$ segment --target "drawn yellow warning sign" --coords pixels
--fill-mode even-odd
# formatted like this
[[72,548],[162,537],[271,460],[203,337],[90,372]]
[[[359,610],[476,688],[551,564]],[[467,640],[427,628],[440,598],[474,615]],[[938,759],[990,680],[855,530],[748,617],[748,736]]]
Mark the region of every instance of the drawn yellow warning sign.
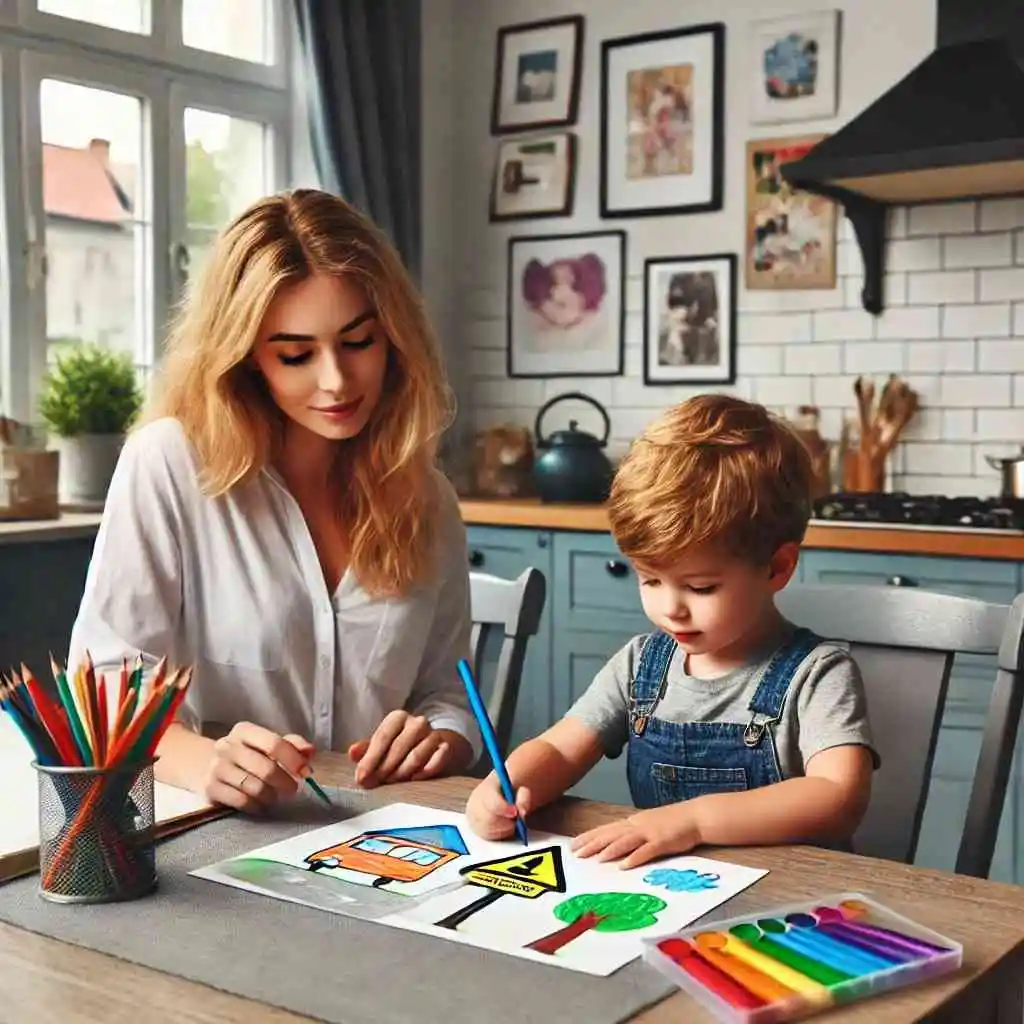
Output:
[[546,892],[565,892],[566,888],[561,856],[561,849],[558,845],[538,850],[534,850],[514,856],[468,866],[459,872],[472,884],[527,898],[536,898]]

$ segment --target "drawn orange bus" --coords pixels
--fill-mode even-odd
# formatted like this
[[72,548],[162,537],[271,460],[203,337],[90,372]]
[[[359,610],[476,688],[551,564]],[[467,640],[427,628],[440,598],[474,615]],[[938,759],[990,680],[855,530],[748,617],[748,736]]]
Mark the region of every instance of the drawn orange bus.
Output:
[[305,858],[309,870],[342,869],[375,876],[373,886],[380,887],[392,882],[415,882],[460,856],[467,854],[468,850],[457,826],[441,825],[376,830],[364,832],[343,843],[314,852]]

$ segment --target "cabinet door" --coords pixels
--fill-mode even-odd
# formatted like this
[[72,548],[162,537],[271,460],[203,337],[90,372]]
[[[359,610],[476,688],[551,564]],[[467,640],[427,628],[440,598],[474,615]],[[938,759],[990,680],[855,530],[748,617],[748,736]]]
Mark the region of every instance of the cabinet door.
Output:
[[[555,682],[556,715],[561,716],[589,686],[598,672],[612,656],[632,637],[634,633],[589,632],[569,631],[559,628],[554,635],[552,671]],[[605,758],[579,783],[569,791],[571,795],[620,804],[631,805],[625,771],[626,757],[625,752],[616,759]]]
[[553,594],[553,614],[559,630],[609,632],[620,636],[624,630],[632,630],[633,634],[645,631],[651,627],[642,610],[636,574],[631,565],[619,551],[610,534],[560,532],[554,534],[554,569],[556,583]]
[[79,609],[94,541],[93,536],[0,545],[0,578],[12,584],[0,590],[0,663],[6,668],[24,663],[40,678],[50,677],[49,652],[63,663],[67,658],[71,632]]
[[[500,527],[468,526],[467,531],[470,569],[513,580],[529,567],[536,568],[546,576],[547,595],[538,634],[528,642],[511,741],[513,747],[544,730],[553,722],[550,661],[553,580],[550,533],[546,531]],[[481,667],[481,685],[486,700],[496,667],[501,638],[491,634],[485,649]]]

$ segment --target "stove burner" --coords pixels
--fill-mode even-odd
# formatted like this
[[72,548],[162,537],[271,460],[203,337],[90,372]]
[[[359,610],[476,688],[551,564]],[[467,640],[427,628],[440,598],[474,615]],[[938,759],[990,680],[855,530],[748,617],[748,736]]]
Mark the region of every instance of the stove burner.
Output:
[[896,493],[834,493],[815,501],[813,514],[815,518],[834,521],[887,523],[992,529],[1024,530],[1024,499],[931,496]]

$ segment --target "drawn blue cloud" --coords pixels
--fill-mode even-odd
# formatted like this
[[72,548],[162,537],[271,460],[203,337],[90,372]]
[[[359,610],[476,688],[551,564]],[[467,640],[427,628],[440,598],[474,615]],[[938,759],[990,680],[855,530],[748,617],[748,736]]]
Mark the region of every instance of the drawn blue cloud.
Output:
[[717,888],[720,876],[715,873],[700,873],[692,869],[682,869],[660,868],[648,872],[643,879],[646,884],[663,887],[672,892],[694,892]]

